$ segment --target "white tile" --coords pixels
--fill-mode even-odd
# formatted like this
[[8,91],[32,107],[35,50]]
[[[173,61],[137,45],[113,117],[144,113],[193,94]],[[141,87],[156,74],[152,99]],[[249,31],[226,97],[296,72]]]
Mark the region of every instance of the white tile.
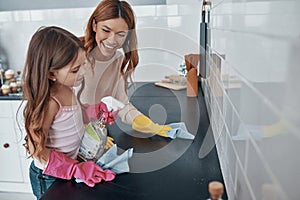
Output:
[[13,16],[12,12],[0,12],[0,22],[9,22],[13,20]]
[[28,11],[14,11],[16,12],[12,12],[12,16],[13,20],[17,22],[20,21],[26,21],[30,20],[31,16],[30,17],[30,12]]
[[287,63],[288,63],[290,58],[287,54],[281,52],[289,52],[290,46],[285,40],[279,40],[275,38],[270,38],[263,36],[244,33],[234,32],[225,32],[221,30],[214,30],[214,32],[212,35],[213,41],[212,46],[216,51],[225,55],[226,59],[230,66],[234,68],[243,76],[250,81],[254,82],[269,81],[283,81],[285,76]]
[[52,10],[31,10],[30,13],[32,22],[33,21],[40,21],[49,19],[52,16],[51,11]]
[[271,8],[271,4],[273,4],[269,1],[264,1],[260,2],[250,2],[245,4],[245,13],[250,14],[257,14],[255,15],[262,14],[266,14],[270,13]]
[[181,27],[182,23],[182,17],[180,16],[176,16],[172,17],[168,17],[167,22],[168,20],[168,27],[171,28]]
[[[299,174],[294,172],[298,170],[300,165],[300,160],[298,155],[299,149],[299,138],[294,136],[287,127],[283,128],[284,124],[280,122],[272,124],[273,128],[272,134],[276,130],[279,134],[279,135],[267,138],[263,140],[256,143],[264,159],[263,163],[266,162],[268,167],[268,173],[272,175],[272,179],[276,181],[279,185],[279,193],[283,193],[282,196],[286,197],[281,199],[297,199],[300,193],[296,185],[298,185],[300,176]],[[269,150],[272,148],[272,151]]]
[[184,0],[186,1],[178,0],[167,0],[167,5],[178,4],[191,4],[191,5],[195,4],[193,5],[197,4],[201,4],[202,2],[202,0]]
[[147,5],[149,6],[133,6],[133,10],[136,16],[140,17],[145,16],[156,16],[156,6],[151,6]]
[[169,16],[178,15],[178,5],[159,5],[161,6],[156,6],[156,16]]
[[244,14],[281,14],[294,13],[298,13],[299,3],[299,1],[295,0],[290,0],[262,1],[258,1],[246,0],[245,4],[246,8],[245,11],[247,12]]
[[238,200],[239,199],[249,199],[254,200],[256,199],[254,195],[253,190],[250,184],[249,183],[248,178],[249,177],[245,176],[245,172],[239,164],[237,167],[237,172],[236,176],[237,178],[235,194]]
[[214,14],[220,15],[235,14],[242,14],[244,13],[245,7],[244,2],[229,2],[223,1],[225,2],[219,2],[221,3],[217,4],[213,1],[213,5],[212,3],[213,8],[211,12],[214,16]]
[[227,140],[227,150],[226,155],[228,155],[226,159],[227,161],[227,165],[231,167],[228,167],[228,174],[233,178],[235,178],[236,171],[238,160],[236,152],[232,143],[232,141],[229,137]]
[[201,15],[201,10],[202,8],[200,4],[199,5],[195,4],[192,4],[188,5],[178,5],[178,9],[179,15],[190,15],[197,16]]
[[[268,3],[266,4],[270,6],[263,6],[261,7],[255,4],[254,8],[259,8],[258,11],[257,12],[247,11],[248,10],[243,11],[242,7],[237,9],[231,8],[228,3],[228,8],[226,14],[226,6],[219,11],[213,10],[212,13],[212,22],[211,27],[231,31],[245,32],[256,33],[273,36],[284,37],[298,37],[300,30],[300,23],[298,19],[300,18],[300,14],[294,11],[294,7],[289,6],[284,13],[277,10],[277,6],[279,7],[281,4],[274,6],[274,4]],[[247,9],[252,9],[251,2],[247,4],[241,4]],[[259,10],[264,8],[262,7],[267,7],[264,12]],[[240,11],[237,14],[234,10]],[[287,6],[282,6],[282,11],[285,7]],[[296,6],[295,3],[291,5]],[[271,8],[275,7],[275,9]]]
[[[227,88],[223,100],[223,111],[230,135],[234,134],[239,124],[244,124],[244,132],[248,133],[249,141],[253,142],[248,154],[249,160],[244,160],[243,151],[240,146],[234,145],[234,151],[228,151],[221,160],[225,159],[231,161],[235,154],[242,165],[245,161],[247,171],[245,175],[241,165],[236,178],[236,199],[245,199],[249,196],[253,199],[262,199],[263,184],[270,183],[276,188],[274,192],[279,199],[296,199],[299,194],[297,187],[299,178],[294,172],[300,167],[300,161],[296,155],[299,150],[299,133],[300,127],[299,123],[300,117],[298,110],[300,99],[299,87],[300,61],[299,53],[300,45],[299,35],[300,31],[300,16],[298,11],[300,2],[293,0],[289,1],[277,0],[263,1],[243,0],[237,1],[226,0],[222,1],[214,1],[211,22],[211,44],[212,52],[225,55],[225,61],[221,69],[222,79],[226,81],[223,88]],[[223,174],[228,183],[233,172],[224,168]],[[235,168],[235,163],[228,162],[229,169]],[[254,137],[253,133],[260,135],[260,139]],[[226,147],[232,148],[229,141]],[[212,110],[215,102],[211,101]],[[232,191],[228,190],[230,197]],[[239,87],[229,88],[234,85]],[[251,149],[256,148],[254,153]],[[215,116],[210,118],[217,119]]]
[[[163,27],[161,28],[167,27],[167,17],[151,17],[153,16],[149,17],[149,16],[147,17],[138,17],[136,21],[137,21],[137,29],[156,27]],[[139,38],[139,35],[138,36]]]
[[[189,37],[183,32],[176,31],[171,29],[161,28],[146,28],[138,30],[138,40],[139,48],[148,48],[150,47],[155,49],[156,48],[163,51],[170,52],[170,53],[183,58],[184,55],[189,53],[198,52],[198,44],[196,39],[196,41],[192,38]],[[151,38],[156,38],[152,40],[148,39]]]

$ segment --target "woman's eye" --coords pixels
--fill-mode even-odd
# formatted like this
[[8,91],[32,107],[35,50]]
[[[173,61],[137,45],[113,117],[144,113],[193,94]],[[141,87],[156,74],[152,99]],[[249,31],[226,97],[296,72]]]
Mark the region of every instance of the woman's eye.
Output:
[[103,31],[107,33],[110,32],[110,31],[106,29],[102,29]]
[[124,33],[118,33],[118,36],[121,37],[125,37],[127,35]]

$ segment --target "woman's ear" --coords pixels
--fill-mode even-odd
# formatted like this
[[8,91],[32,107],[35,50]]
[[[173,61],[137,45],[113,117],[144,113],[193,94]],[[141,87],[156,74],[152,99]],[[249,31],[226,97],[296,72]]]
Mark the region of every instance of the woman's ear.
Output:
[[92,24],[92,28],[95,33],[97,30],[97,25],[95,19],[93,19]]

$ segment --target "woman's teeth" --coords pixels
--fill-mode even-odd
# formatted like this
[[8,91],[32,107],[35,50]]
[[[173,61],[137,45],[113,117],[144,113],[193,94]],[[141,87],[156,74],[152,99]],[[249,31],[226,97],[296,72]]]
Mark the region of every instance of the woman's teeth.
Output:
[[113,49],[114,47],[115,46],[111,46],[103,43],[104,47],[108,48],[109,49]]

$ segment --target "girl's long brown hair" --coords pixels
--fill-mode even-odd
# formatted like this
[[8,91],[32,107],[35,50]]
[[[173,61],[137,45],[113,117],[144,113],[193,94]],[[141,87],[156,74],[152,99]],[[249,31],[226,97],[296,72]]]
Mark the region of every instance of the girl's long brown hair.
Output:
[[37,30],[30,41],[23,75],[23,90],[24,98],[27,102],[23,114],[25,122],[26,135],[25,140],[25,146],[30,156],[34,156],[40,159],[42,159],[41,151],[45,148],[46,137],[43,128],[44,121],[47,114],[47,109],[50,96],[50,89],[53,82],[48,77],[50,73],[50,70],[56,70],[64,67],[70,63],[75,61],[78,55],[78,49],[85,49],[82,42],[75,36],[71,33],[61,28],[52,26],[53,27],[43,27]]
[[[129,31],[126,39],[122,47],[125,55],[121,68],[121,74],[126,78],[133,72],[139,61],[139,58],[137,48],[137,41],[136,30],[135,17],[133,11],[131,7],[128,3],[124,1],[114,0],[102,0],[96,8],[90,17],[87,25],[86,32],[84,40],[86,49],[87,49],[87,53],[91,52],[94,47],[98,45],[95,39],[95,33],[93,30],[93,21],[97,22],[104,21],[117,18],[123,18],[128,25]],[[124,70],[126,67],[127,66],[127,70]]]

